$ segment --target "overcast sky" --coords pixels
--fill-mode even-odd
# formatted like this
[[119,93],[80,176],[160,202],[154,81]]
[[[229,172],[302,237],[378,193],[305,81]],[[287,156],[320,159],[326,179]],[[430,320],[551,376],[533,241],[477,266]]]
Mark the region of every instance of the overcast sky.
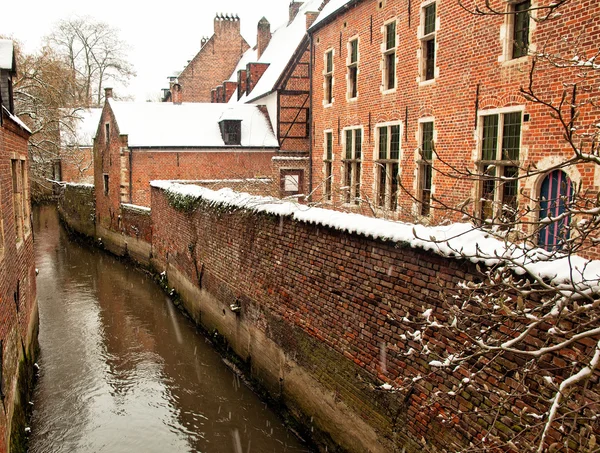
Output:
[[101,2],[93,2],[85,0],[34,0],[24,3],[13,0],[2,1],[0,20],[0,35],[8,35],[22,42],[27,52],[32,52],[39,48],[43,38],[59,20],[73,16],[90,16],[119,29],[121,38],[130,46],[130,63],[134,65],[138,76],[131,81],[126,94],[135,96],[136,100],[156,99],[160,94],[160,89],[168,86],[167,77],[176,71],[180,71],[184,66],[199,50],[201,37],[213,35],[213,20],[216,13],[237,13],[241,20],[241,32],[250,45],[255,45],[257,23],[263,15],[270,21],[272,31],[287,20],[289,0],[214,0],[143,2],[124,0],[105,0]]

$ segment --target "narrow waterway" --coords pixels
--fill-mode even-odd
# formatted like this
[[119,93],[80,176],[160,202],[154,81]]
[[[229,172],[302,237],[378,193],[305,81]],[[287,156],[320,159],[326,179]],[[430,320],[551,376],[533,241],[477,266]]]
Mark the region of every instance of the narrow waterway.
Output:
[[188,319],[181,315],[150,277],[102,252],[73,241],[59,225],[57,213],[53,207],[41,207],[35,211],[35,252],[39,273],[37,283],[40,314],[40,372],[35,394],[30,440],[30,453],[51,452],[222,452],[247,453],[308,451],[269,409],[232,372]]

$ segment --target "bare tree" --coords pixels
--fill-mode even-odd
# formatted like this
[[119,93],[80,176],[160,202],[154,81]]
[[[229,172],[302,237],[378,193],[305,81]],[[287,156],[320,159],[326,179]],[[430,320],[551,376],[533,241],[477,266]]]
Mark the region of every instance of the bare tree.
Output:
[[100,106],[104,95],[103,89],[107,83],[126,83],[135,73],[132,67],[127,60],[127,46],[119,37],[118,31],[105,23],[96,21],[90,17],[75,17],[59,22],[55,29],[48,38],[48,42],[65,60],[76,76],[77,84],[77,101],[81,107]]
[[[471,252],[460,246],[450,246],[452,255],[478,263],[476,275],[453,288],[440,282],[440,304],[414,313],[394,313],[416,347],[411,352],[425,358],[431,373],[406,376],[397,383],[397,390],[413,391],[428,382],[442,383],[446,390],[430,393],[426,400],[431,416],[447,426],[458,426],[464,421],[481,426],[484,435],[470,439],[470,446],[451,446],[458,451],[533,451],[600,452],[600,395],[600,275],[597,264],[579,255],[597,257],[600,240],[600,196],[595,190],[563,180],[558,194],[553,197],[521,189],[516,200],[496,202],[492,199],[486,213],[485,185],[496,188],[509,184],[524,188],[527,181],[576,168],[581,172],[597,171],[600,164],[600,66],[595,60],[600,54],[598,42],[591,39],[589,24],[580,23],[561,39],[541,45],[531,57],[527,82],[517,91],[523,100],[544,110],[562,137],[564,148],[570,152],[551,167],[539,168],[533,163],[525,165],[517,158],[510,164],[517,169],[511,176],[500,175],[493,164],[459,168],[444,161],[443,149],[435,149],[435,170],[439,177],[471,182],[481,189],[475,200],[456,200],[433,196],[430,203],[436,211],[471,222],[473,230],[480,230],[500,245],[493,251],[477,247]],[[530,8],[529,13],[539,22],[549,27],[574,1],[562,0],[543,7]],[[480,16],[509,14],[495,2],[483,1],[468,3],[469,12]],[[421,238],[432,243],[438,242],[437,238]],[[413,192],[403,187],[403,196]],[[547,84],[549,75],[556,84]],[[553,241],[547,240],[550,229]]]

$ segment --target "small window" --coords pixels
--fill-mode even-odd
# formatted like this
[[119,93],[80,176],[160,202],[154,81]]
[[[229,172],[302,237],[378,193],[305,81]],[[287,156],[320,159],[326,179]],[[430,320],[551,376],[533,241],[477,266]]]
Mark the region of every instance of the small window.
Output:
[[331,104],[333,101],[333,50],[330,50],[325,53],[325,60],[324,83],[324,98],[325,104]]
[[292,169],[288,170],[280,170],[280,184],[282,196],[288,196],[295,195],[303,193],[303,187],[304,171],[299,169]]
[[418,180],[419,194],[418,198],[420,202],[420,214],[423,216],[429,216],[431,209],[432,171],[433,148],[434,150],[433,139],[434,123],[430,121],[420,123],[420,155],[418,161]]
[[109,192],[109,175],[107,174],[103,174],[103,183],[104,195],[107,196],[108,196]]
[[11,162],[12,178],[13,200],[13,204],[16,240],[18,243],[22,241],[24,236],[24,219],[23,198],[22,175],[21,160],[17,159],[12,159]]
[[376,205],[383,209],[393,211],[397,210],[397,204],[399,183],[398,179],[401,142],[401,129],[400,124],[395,124],[377,127],[377,158],[375,164],[377,187]]
[[327,131],[324,135],[325,137],[325,141],[324,145],[325,149],[324,158],[324,171],[325,175],[324,188],[324,197],[326,201],[332,201],[332,190],[333,168],[333,135],[331,131]]
[[221,130],[222,136],[225,145],[241,145],[241,120],[223,120],[219,122]]
[[531,7],[531,0],[527,0],[522,2],[511,4],[509,6],[509,11],[508,20],[513,22],[508,27],[513,29],[509,34],[511,41],[511,57],[514,59],[527,55],[529,50],[529,30],[530,18],[529,11]]
[[396,22],[392,21],[385,25],[383,65],[383,82],[384,90],[390,90],[396,88],[396,45],[397,47],[396,38]]
[[345,129],[345,157],[342,161],[343,169],[345,195],[344,200],[345,203],[359,204],[361,196],[361,183],[362,143],[362,128]]
[[105,135],[106,145],[108,146],[110,143],[110,125],[109,123],[105,123]]
[[29,199],[29,185],[27,167],[27,163],[25,160],[21,160],[21,177],[22,195],[21,200],[23,216],[23,230],[26,237],[31,233],[30,204]]
[[481,176],[480,187],[480,198],[479,215],[482,220],[489,222],[497,220],[504,224],[512,222],[516,217],[517,203],[522,113],[520,111],[499,114],[483,115],[480,120],[481,132],[480,140],[481,158],[479,165],[479,171]]
[[349,42],[348,75],[348,98],[352,99],[356,98],[358,93],[357,90],[358,61],[358,39],[354,39]]
[[435,79],[435,66],[436,44],[436,2],[429,4],[422,9],[422,27],[421,50],[421,80],[424,81]]

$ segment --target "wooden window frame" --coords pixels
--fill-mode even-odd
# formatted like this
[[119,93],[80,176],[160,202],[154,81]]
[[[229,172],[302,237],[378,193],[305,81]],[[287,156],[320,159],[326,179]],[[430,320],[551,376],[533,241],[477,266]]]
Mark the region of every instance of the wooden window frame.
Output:
[[342,161],[343,183],[345,188],[343,196],[343,203],[351,205],[359,205],[361,200],[360,191],[361,191],[362,149],[363,139],[364,135],[362,126],[351,126],[343,129],[343,146],[344,152]]

